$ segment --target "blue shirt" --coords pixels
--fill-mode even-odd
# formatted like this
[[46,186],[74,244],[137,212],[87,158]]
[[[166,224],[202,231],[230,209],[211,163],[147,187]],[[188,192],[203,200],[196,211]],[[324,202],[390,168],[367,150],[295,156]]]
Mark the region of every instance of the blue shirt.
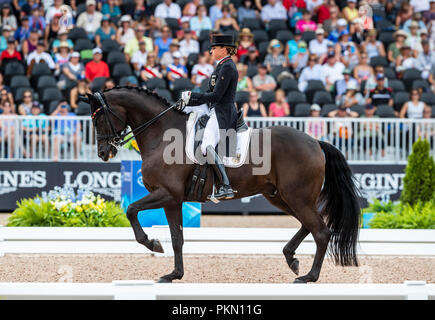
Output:
[[109,33],[110,34],[105,33],[101,27],[97,29],[96,34],[100,36],[100,40],[102,41],[106,40],[110,40],[113,34],[114,35],[115,35],[115,31],[111,26]]
[[155,40],[155,44],[158,48],[158,58],[161,58],[163,54],[169,50],[169,47],[172,41],[172,38],[168,38],[166,43],[164,43],[161,37],[160,37]]
[[54,127],[54,134],[59,134],[63,135],[68,134],[75,134],[78,128],[79,122],[77,119],[70,119],[76,117],[76,113],[70,112],[65,116],[66,120],[63,119],[55,120]]

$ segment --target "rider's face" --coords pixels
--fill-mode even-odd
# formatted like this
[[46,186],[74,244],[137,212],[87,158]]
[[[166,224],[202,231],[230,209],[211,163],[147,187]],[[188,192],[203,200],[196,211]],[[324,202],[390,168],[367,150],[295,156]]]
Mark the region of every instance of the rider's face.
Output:
[[227,54],[226,48],[221,46],[213,46],[210,50],[213,58],[216,60],[219,60],[226,56]]

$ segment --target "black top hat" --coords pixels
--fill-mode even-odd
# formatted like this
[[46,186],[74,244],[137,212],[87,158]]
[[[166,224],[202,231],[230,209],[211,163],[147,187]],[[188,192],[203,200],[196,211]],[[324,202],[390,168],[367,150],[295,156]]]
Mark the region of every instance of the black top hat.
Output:
[[227,35],[219,34],[217,35],[213,35],[213,39],[212,37],[213,42],[210,45],[210,47],[219,46],[225,46],[236,47],[235,42],[234,44],[234,39],[233,35]]

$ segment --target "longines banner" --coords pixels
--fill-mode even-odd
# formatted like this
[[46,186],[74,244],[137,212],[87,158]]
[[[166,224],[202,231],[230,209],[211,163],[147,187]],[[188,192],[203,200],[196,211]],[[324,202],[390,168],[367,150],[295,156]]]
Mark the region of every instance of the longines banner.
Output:
[[[48,191],[57,186],[87,187],[95,193],[103,196],[108,199],[120,201],[121,197],[121,184],[120,163],[102,163],[60,162],[56,163],[48,162],[0,162],[0,211],[13,211],[16,207],[16,201],[25,198],[33,197],[43,191]],[[353,165],[352,168],[362,196],[361,203],[365,207],[370,199],[377,198],[383,200],[397,200],[403,188],[404,165]],[[257,195],[237,200],[224,201],[218,204],[208,203],[203,204],[201,211],[215,213],[233,213],[237,212],[266,213],[280,212],[280,210],[273,206],[261,195]]]
[[107,199],[120,201],[121,182],[120,175],[120,163],[92,163],[70,162],[0,162],[0,211],[13,211],[16,207],[16,203],[19,199],[32,197],[44,191],[48,191],[52,189],[56,186],[87,187],[96,194],[99,194]]

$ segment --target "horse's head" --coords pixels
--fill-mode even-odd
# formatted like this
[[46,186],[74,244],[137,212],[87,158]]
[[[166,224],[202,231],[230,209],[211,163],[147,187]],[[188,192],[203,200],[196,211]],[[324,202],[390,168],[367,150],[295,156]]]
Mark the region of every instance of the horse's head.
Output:
[[109,106],[104,95],[98,91],[93,94],[89,93],[87,95],[88,99],[84,98],[91,106],[91,115],[94,126],[96,130],[97,138],[98,156],[104,161],[105,161],[116,156],[117,152],[117,148],[122,139],[122,132],[127,128],[126,119],[126,115],[119,106],[113,104]]

